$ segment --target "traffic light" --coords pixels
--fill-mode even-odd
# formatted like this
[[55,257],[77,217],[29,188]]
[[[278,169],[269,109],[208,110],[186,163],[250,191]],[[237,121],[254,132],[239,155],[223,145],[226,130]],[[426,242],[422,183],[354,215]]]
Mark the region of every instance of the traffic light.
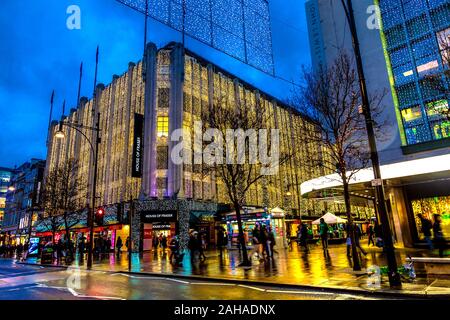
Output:
[[99,209],[98,207],[95,213],[95,223],[100,226],[104,225],[103,224],[103,221],[105,213],[104,209],[101,206]]

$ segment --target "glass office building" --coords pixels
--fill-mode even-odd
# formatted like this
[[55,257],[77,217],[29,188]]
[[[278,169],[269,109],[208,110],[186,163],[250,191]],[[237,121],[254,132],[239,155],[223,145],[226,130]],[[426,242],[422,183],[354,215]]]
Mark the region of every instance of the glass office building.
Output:
[[403,152],[410,153],[450,145],[450,121],[441,114],[448,109],[448,92],[437,87],[430,79],[430,75],[443,76],[443,70],[448,68],[448,39],[450,35],[450,2],[446,0],[376,0],[379,4],[381,13],[382,41],[386,59],[393,99],[395,105]]

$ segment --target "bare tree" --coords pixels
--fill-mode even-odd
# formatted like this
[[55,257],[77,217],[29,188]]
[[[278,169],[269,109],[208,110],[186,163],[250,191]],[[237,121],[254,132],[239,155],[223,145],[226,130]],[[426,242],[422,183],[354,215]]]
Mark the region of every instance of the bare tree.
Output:
[[[273,124],[273,111],[260,105],[260,99],[257,93],[255,103],[250,103],[237,94],[232,97],[223,94],[216,98],[212,109],[203,113],[201,118],[203,125],[202,132],[211,138],[211,144],[205,147],[203,154],[203,160],[209,155],[209,159],[214,161],[204,161],[202,170],[203,174],[214,174],[218,182],[223,184],[226,194],[236,213],[239,233],[239,241],[243,256],[242,266],[250,266],[251,262],[248,256],[243,230],[241,213],[246,202],[250,188],[266,175],[270,175],[289,158],[288,154],[280,152],[278,142],[272,138],[279,131],[270,131],[275,128]],[[261,159],[261,148],[266,142],[264,153],[273,157],[269,163]],[[225,143],[227,148],[222,148]],[[259,159],[257,154],[259,150]]]
[[[360,263],[356,245],[353,218],[351,210],[349,183],[358,171],[369,166],[370,162],[370,154],[367,137],[365,119],[360,109],[362,105],[358,80],[358,76],[348,55],[343,50],[329,67],[318,72],[303,70],[303,87],[294,96],[293,104],[303,112],[309,118],[309,122],[304,122],[304,134],[301,139],[307,149],[316,152],[307,152],[303,165],[316,167],[317,166],[323,167],[325,171],[337,173],[332,176],[343,185],[343,193],[352,246],[353,270],[360,270]],[[383,94],[373,94],[370,103],[372,113],[375,120],[381,110],[380,105]],[[383,124],[375,123],[374,127],[377,133]],[[317,151],[317,145],[323,146]]]
[[43,212],[38,218],[38,222],[52,232],[52,240],[55,241],[55,235],[59,228],[61,222],[63,222],[67,240],[67,244],[69,249],[69,257],[73,258],[73,248],[70,237],[70,230],[81,221],[82,213],[79,211],[77,199],[83,189],[83,182],[78,181],[77,174],[77,162],[73,159],[69,159],[56,167],[51,169],[46,177],[42,194],[42,206]]
[[447,104],[446,108],[444,105],[437,107],[440,109],[434,110],[437,112],[449,120],[450,120],[450,109],[448,104],[450,100],[450,29],[446,29],[441,31],[436,34],[438,43],[440,55],[442,60],[443,68],[443,72],[434,73],[427,76],[426,79],[429,83],[431,87],[435,90],[437,94],[443,96],[447,100]]

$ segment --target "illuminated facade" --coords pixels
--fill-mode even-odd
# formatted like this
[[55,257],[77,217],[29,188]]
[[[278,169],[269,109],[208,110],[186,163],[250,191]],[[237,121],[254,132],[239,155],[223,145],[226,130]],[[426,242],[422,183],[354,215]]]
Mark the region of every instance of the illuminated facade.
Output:
[[[383,130],[383,138],[379,137],[377,143],[383,176],[386,185],[385,191],[392,230],[398,245],[414,246],[423,244],[423,238],[417,216],[421,212],[431,219],[434,213],[441,215],[445,228],[450,225],[448,201],[450,194],[450,175],[447,167],[440,162],[450,152],[450,123],[442,113],[448,108],[448,94],[441,88],[432,86],[428,76],[432,75],[444,78],[444,71],[448,69],[448,46],[443,45],[442,41],[449,38],[450,30],[450,3],[446,0],[352,0],[368,94],[386,92],[381,104],[383,108],[380,119],[389,121]],[[317,71],[320,66],[325,66],[335,59],[341,49],[353,54],[353,50],[350,32],[341,1],[315,0],[307,0],[307,10],[313,66]],[[370,181],[373,177],[372,171],[368,176],[355,182],[352,188],[360,193],[374,196]],[[303,185],[303,190],[308,190],[310,185],[314,185],[317,192],[327,190],[330,186],[320,177],[309,181]],[[310,190],[303,192],[314,198]],[[445,237],[450,239],[450,234],[446,230]],[[407,168],[405,173],[401,168]]]
[[[176,143],[170,140],[170,134],[176,129],[181,128],[192,131],[194,121],[201,120],[202,112],[219,101],[219,97],[227,96],[229,103],[235,103],[236,96],[243,105],[256,107],[256,103],[273,115],[269,128],[280,128],[281,151],[292,150],[293,158],[281,165],[278,174],[261,180],[250,189],[246,200],[247,206],[272,208],[277,207],[285,208],[286,212],[293,215],[314,216],[321,214],[321,209],[310,201],[299,197],[300,182],[321,174],[321,170],[299,165],[306,152],[320,152],[316,150],[306,150],[297,143],[304,120],[299,113],[272,97],[260,92],[255,88],[189,51],[184,52],[180,44],[172,43],[159,50],[151,43],[147,47],[145,61],[145,83],[143,79],[143,63],[130,63],[128,71],[120,76],[114,76],[111,85],[98,85],[96,102],[83,98],[78,109],[73,109],[64,121],[94,127],[93,114],[100,113],[101,140],[98,158],[97,205],[107,207],[122,203],[128,208],[127,202],[131,200],[164,200],[168,203],[174,199],[210,204],[229,203],[224,186],[214,173],[203,175],[201,165],[175,164],[169,157]],[[79,202],[80,209],[89,206],[91,185],[93,153],[87,140],[73,129],[63,125],[66,139],[56,139],[53,133],[48,150],[47,171],[70,158],[78,159],[78,171],[79,183],[87,187],[85,191],[80,193]],[[136,139],[141,133],[135,132],[137,115],[143,115],[142,147],[143,159],[138,159],[143,166],[136,170]],[[93,142],[93,131],[80,129]],[[50,130],[54,133],[60,128],[55,122]],[[146,205],[138,205],[141,209]]]
[[5,242],[12,244],[25,243],[31,231],[30,226],[37,218],[38,210],[37,208],[39,204],[41,195],[41,190],[45,165],[45,160],[36,159],[32,159],[15,169],[11,177],[10,184],[11,190],[8,191],[7,196],[5,213],[2,226],[2,232],[5,233]]
[[13,170],[11,169],[0,167],[0,227],[1,227],[3,220],[4,216],[4,212],[6,204],[6,197],[11,178],[11,177]]
[[443,47],[442,39],[450,34],[450,3],[446,0],[379,0],[381,13],[382,29],[381,33],[383,46],[386,56],[386,60],[395,108],[398,109],[398,125],[400,132],[403,146],[412,145],[439,140],[443,144],[445,139],[450,137],[450,122],[442,117],[442,111],[448,109],[448,97],[441,90],[437,90],[427,78],[427,75],[441,73],[446,68],[448,49]]

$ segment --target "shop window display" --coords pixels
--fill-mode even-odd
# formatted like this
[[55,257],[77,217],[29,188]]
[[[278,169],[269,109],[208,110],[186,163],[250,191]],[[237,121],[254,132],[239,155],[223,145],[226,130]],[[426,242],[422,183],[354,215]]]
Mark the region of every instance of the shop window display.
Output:
[[414,216],[414,220],[419,238],[419,239],[423,239],[423,234],[421,228],[421,223],[418,214],[422,214],[428,219],[434,223],[433,216],[435,214],[440,214],[442,221],[442,228],[444,236],[447,240],[450,239],[450,196],[444,196],[442,197],[436,197],[419,199],[411,201]]

